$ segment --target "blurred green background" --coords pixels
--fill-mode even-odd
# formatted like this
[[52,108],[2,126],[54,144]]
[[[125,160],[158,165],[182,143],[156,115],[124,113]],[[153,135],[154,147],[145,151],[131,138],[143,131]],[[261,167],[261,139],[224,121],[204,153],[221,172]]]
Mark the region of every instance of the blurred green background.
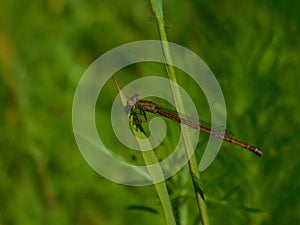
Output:
[[[0,6],[0,148],[0,225],[29,224],[164,224],[164,218],[154,187],[129,187],[118,185],[101,177],[88,166],[77,148],[72,131],[71,114],[73,97],[78,81],[86,69],[98,56],[115,47],[128,42],[146,39],[159,39],[154,17],[148,1],[107,1],[60,0],[28,1],[1,1]],[[169,40],[187,47],[199,55],[210,67],[215,74],[223,90],[228,110],[228,125],[237,137],[261,148],[265,152],[262,159],[225,142],[220,153],[212,165],[201,174],[211,224],[294,224],[300,221],[300,180],[298,176],[300,169],[299,135],[300,127],[299,107],[300,61],[300,2],[295,0],[263,1],[218,1],[214,0],[204,1],[197,0],[177,1],[165,0],[164,4],[165,16]],[[109,126],[110,108],[117,91],[111,80],[103,90],[108,100],[97,107],[97,121],[104,126]],[[129,68],[116,76],[122,86],[135,79],[153,72],[162,70],[151,65],[140,68]],[[108,145],[120,147],[111,131],[102,132]],[[128,210],[133,205],[140,205],[154,209],[159,213],[142,210]],[[191,81],[179,77],[181,85],[189,87]],[[189,88],[190,95],[195,99],[200,91]],[[205,144],[200,143],[200,151]]]

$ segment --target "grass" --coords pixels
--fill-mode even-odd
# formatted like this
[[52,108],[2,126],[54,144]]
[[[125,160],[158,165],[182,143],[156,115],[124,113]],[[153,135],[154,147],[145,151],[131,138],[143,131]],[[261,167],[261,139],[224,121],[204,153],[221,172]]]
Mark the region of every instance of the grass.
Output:
[[[193,182],[195,197],[199,209],[199,213],[201,217],[202,225],[208,225],[209,223],[205,202],[200,180],[199,169],[197,165],[197,161],[195,156],[193,153],[193,149],[192,142],[189,136],[183,131],[182,136],[184,144],[184,149],[189,160],[188,162],[190,174],[191,178]],[[158,0],[152,0],[150,1],[152,8],[153,12],[156,18],[157,23],[161,41],[163,41],[162,44],[163,53],[165,57],[166,67],[168,78],[173,82],[178,84],[177,79],[175,72],[175,68],[172,65],[173,61],[169,46],[166,32],[164,19],[163,12],[162,1]],[[172,94],[176,108],[181,112],[185,113],[185,109],[183,103],[182,97],[178,88],[170,83]],[[177,220],[177,224],[180,224],[180,220]]]
[[[112,183],[96,174],[86,163],[78,150],[72,134],[71,114],[72,100],[77,83],[87,67],[95,58],[112,48],[127,42],[144,39],[159,39],[154,17],[148,1],[137,1],[129,5],[121,1],[91,1],[87,3],[79,1],[16,2],[1,2],[0,33],[0,113],[1,119],[0,134],[0,224],[7,224],[150,224],[165,224],[164,215],[154,187],[126,187]],[[205,196],[210,224],[294,224],[299,221],[299,196],[300,184],[297,174],[299,170],[299,88],[299,28],[300,20],[298,12],[299,5],[298,1],[247,1],[242,3],[235,0],[219,2],[207,1],[172,2],[168,0],[163,2],[168,39],[194,51],[208,64],[215,74],[222,88],[226,100],[228,116],[228,126],[237,138],[258,146],[264,151],[263,159],[228,143],[224,143],[218,156],[212,165],[200,175]],[[175,213],[175,218],[189,224],[199,222],[199,215],[187,167],[167,182],[173,208],[182,207],[179,214]],[[96,118],[107,145],[116,150],[127,150],[115,140],[108,123],[110,115],[109,110],[117,90],[112,81],[106,84],[103,91],[108,100],[97,106]],[[129,66],[115,75],[122,87],[136,78],[149,75],[165,75],[163,66],[149,64]],[[209,120],[210,114],[206,109],[207,103],[191,79],[178,75],[178,82],[187,89],[197,105],[202,118]],[[166,122],[173,132],[168,133],[162,150],[176,143],[177,125],[171,122]],[[201,156],[207,136],[201,134],[197,153]],[[143,210],[145,206],[156,211]]]

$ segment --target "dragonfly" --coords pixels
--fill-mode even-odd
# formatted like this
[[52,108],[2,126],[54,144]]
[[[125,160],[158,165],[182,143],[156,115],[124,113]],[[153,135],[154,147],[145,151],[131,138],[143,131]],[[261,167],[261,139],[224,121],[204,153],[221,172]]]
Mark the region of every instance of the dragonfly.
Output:
[[182,117],[175,111],[170,110],[163,107],[152,101],[140,99],[140,94],[135,94],[127,100],[127,104],[125,110],[132,118],[132,122],[137,125],[137,126],[143,133],[144,131],[141,125],[142,122],[147,122],[147,117],[146,112],[147,112],[161,116],[177,122],[188,126],[214,136],[228,142],[241,147],[254,153],[259,156],[263,156],[263,152],[259,149],[251,145],[245,143],[232,137],[232,133],[228,130],[211,124],[204,121],[200,120],[200,124],[197,124],[188,119]]

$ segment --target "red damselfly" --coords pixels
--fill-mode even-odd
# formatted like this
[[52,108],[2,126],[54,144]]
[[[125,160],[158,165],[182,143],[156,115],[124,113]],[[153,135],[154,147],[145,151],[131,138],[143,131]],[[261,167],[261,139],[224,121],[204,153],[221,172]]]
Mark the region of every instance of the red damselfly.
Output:
[[[161,107],[156,103],[152,101],[140,99],[139,94],[136,94],[130,98],[127,102],[127,110],[133,117],[133,123],[141,123],[147,121],[146,111],[172,120],[183,124],[188,126],[219,138],[248,150],[254,153],[259,156],[263,155],[262,151],[255,147],[250,145],[231,137],[231,133],[227,130],[222,130],[225,132],[218,132],[218,129],[224,129],[221,127],[212,129],[212,125],[206,122],[200,120],[200,124],[197,124],[187,119],[183,118],[175,111]],[[144,117],[144,121],[138,117],[140,116]],[[139,110],[139,113],[136,112],[136,109]]]

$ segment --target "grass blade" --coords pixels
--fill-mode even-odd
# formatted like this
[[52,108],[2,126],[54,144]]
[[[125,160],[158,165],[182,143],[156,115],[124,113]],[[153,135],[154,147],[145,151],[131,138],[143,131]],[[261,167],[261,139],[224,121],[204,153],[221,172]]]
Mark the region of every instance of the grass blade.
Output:
[[[200,187],[200,176],[197,163],[195,156],[190,154],[190,150],[192,149],[192,146],[188,136],[182,130],[183,134],[183,138],[187,155],[189,159],[189,165],[190,173],[193,181],[196,198],[200,213],[203,225],[209,225],[207,212],[202,189]],[[165,58],[167,72],[170,80],[177,83],[174,66],[173,68],[172,63],[172,58],[168,44],[168,42],[163,15],[162,1],[156,0],[150,0],[153,12],[156,18],[159,32],[162,42],[162,46]],[[179,111],[184,113],[184,109],[182,100],[181,95],[178,89],[170,84],[173,96],[174,102],[176,107]]]

